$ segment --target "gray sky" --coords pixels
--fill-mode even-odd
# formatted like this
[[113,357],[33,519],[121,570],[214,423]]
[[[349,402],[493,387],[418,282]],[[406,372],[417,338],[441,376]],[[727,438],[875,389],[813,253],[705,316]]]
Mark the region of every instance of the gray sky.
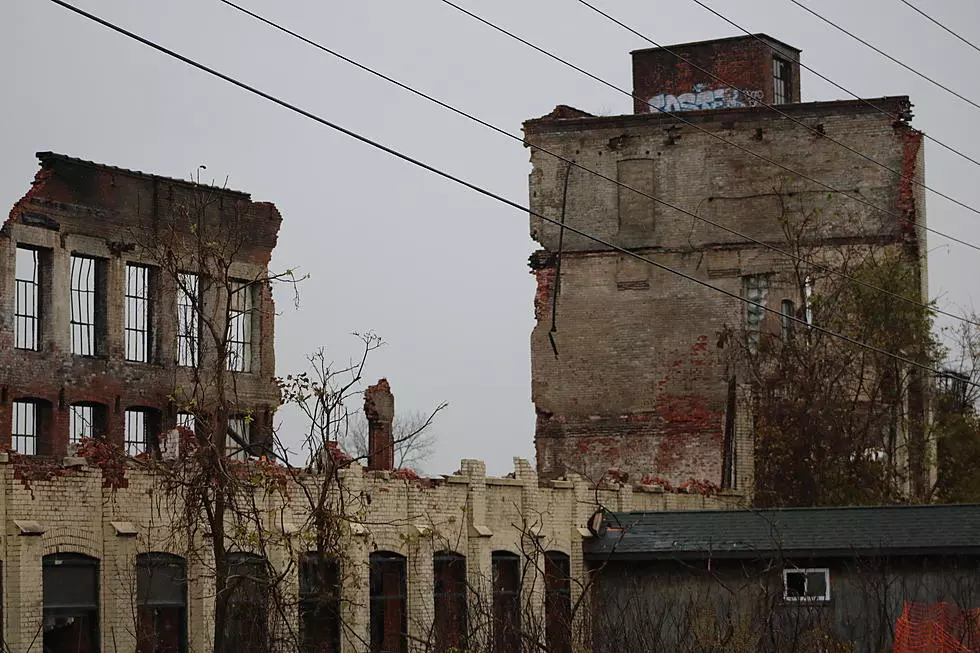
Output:
[[[389,343],[370,360],[367,381],[388,377],[400,410],[424,410],[449,401],[436,425],[440,447],[426,471],[451,474],[461,458],[483,458],[494,473],[511,471],[511,456],[533,457],[534,412],[530,400],[529,351],[534,285],[525,261],[532,250],[526,215],[418,170],[99,27],[45,0],[1,0],[0,5],[0,206],[8,207],[25,193],[37,167],[34,152],[44,150],[185,179],[202,163],[210,177],[277,205],[284,217],[273,265],[309,273],[299,310],[280,292],[276,344],[279,374],[303,369],[305,354],[322,345],[335,360],[357,353],[352,331],[374,330]],[[300,106],[523,203],[527,196],[528,153],[520,144],[447,112],[211,0],[77,0],[77,5]],[[544,115],[560,102],[603,114],[630,113],[631,100],[497,33],[437,0],[381,0],[354,2],[239,0],[252,10],[517,134],[524,119]],[[740,24],[800,47],[806,64],[865,97],[908,94],[915,105],[915,126],[980,160],[980,111],[895,65],[784,0],[704,0]],[[573,0],[458,0],[462,5],[628,90],[631,86],[629,50],[649,45]],[[895,56],[980,104],[980,54],[895,0],[809,0],[807,4]],[[671,44],[740,34],[689,0],[595,2],[659,43]],[[973,310],[980,252],[930,235],[930,291],[948,311]],[[979,167],[928,143],[926,183],[980,209]],[[974,0],[912,0],[956,31],[980,45],[980,4]],[[932,227],[980,245],[980,216],[930,195],[927,220]],[[844,94],[804,71],[803,100],[840,99]]]

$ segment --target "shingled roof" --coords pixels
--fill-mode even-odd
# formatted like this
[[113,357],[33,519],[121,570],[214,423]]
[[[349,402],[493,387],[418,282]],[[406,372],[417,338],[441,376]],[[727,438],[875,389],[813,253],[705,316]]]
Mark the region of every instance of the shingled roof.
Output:
[[684,511],[606,513],[597,536],[585,542],[585,556],[592,560],[616,559],[747,558],[781,556],[817,556],[967,554],[980,555],[980,505],[918,505],[912,506],[805,508],[769,510]]

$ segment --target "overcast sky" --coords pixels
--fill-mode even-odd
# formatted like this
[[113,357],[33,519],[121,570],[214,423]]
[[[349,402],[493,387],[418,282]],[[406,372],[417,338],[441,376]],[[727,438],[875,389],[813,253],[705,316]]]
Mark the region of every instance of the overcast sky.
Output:
[[[277,205],[284,218],[272,266],[309,273],[298,310],[279,292],[276,344],[278,373],[302,370],[305,355],[322,345],[338,361],[357,353],[352,331],[375,330],[388,344],[370,359],[367,379],[389,378],[399,411],[427,410],[448,401],[435,427],[440,445],[426,471],[451,474],[461,458],[483,458],[492,473],[508,473],[512,456],[533,457],[534,412],[530,399],[529,344],[534,286],[525,261],[533,249],[526,215],[391,158],[76,16],[47,0],[0,0],[0,206],[8,207],[25,193],[36,170],[35,151],[48,150],[118,166],[186,179],[203,163],[209,177]],[[323,116],[523,203],[527,196],[528,152],[518,143],[445,111],[270,28],[214,0],[76,0],[77,5]],[[517,134],[523,120],[547,114],[556,104],[569,104],[598,114],[630,113],[632,100],[486,27],[438,0],[239,0],[252,10]],[[704,0],[753,32],[764,32],[802,49],[803,62],[862,96],[909,95],[915,105],[914,126],[980,160],[980,110],[937,88],[807,14],[788,0]],[[631,88],[630,50],[650,45],[573,0],[458,0],[463,6],[626,89]],[[895,0],[808,0],[808,5],[926,74],[980,104],[980,54]],[[594,2],[658,43],[672,44],[741,34],[689,0]],[[930,293],[949,311],[973,309],[980,252],[930,235]],[[980,208],[977,166],[928,143],[927,184]],[[911,0],[959,33],[980,45],[980,4],[975,0]],[[932,195],[928,201],[928,223],[935,228],[980,245],[980,216]],[[803,101],[843,98],[844,94],[804,71]]]

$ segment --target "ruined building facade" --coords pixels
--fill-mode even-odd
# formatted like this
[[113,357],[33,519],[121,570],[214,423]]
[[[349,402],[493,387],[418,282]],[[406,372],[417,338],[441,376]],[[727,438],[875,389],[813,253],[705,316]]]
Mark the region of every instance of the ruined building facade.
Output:
[[[209,384],[200,374],[222,365],[229,378],[230,427],[237,435],[229,444],[244,456],[252,443],[266,441],[272,413],[280,402],[274,379],[273,304],[266,271],[282,218],[272,204],[252,201],[246,193],[178,181],[45,152],[37,154],[42,165],[29,192],[13,207],[0,232],[0,448],[27,454],[65,456],[84,437],[105,436],[136,456],[157,447],[157,436],[178,424],[191,427],[211,409],[200,404]],[[216,336],[227,338],[227,361],[216,361]],[[199,268],[216,259],[224,262],[220,274]]]
[[[785,228],[810,216],[814,228],[806,237],[814,258],[837,247],[877,247],[899,251],[918,276],[921,301],[926,302],[924,202],[918,182],[924,178],[921,134],[909,126],[910,104],[907,97],[800,103],[799,50],[763,35],[633,52],[634,115],[596,116],[565,106],[523,124],[533,167],[529,181],[531,210],[729,292],[728,296],[531,215],[531,236],[543,247],[530,259],[538,287],[535,303],[536,325],[531,338],[533,400],[538,415],[535,438],[539,473],[550,476],[572,471],[597,479],[613,467],[631,475],[680,482],[693,478],[751,491],[754,475],[752,413],[746,387],[717,341],[727,326],[758,333],[780,333],[780,310],[804,318],[808,290],[792,279],[793,261],[748,239],[792,250]],[[879,166],[844,149],[832,138],[878,160]],[[775,315],[740,302],[740,296],[775,310]],[[583,167],[571,166],[552,152]]]

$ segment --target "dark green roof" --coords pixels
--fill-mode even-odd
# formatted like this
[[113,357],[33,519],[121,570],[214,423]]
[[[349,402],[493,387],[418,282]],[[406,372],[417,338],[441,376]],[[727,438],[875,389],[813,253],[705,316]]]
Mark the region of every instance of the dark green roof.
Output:
[[914,506],[894,506],[706,511],[667,511],[606,513],[597,537],[585,540],[585,556],[591,560],[729,557],[815,556],[980,554],[980,505],[918,505]]

